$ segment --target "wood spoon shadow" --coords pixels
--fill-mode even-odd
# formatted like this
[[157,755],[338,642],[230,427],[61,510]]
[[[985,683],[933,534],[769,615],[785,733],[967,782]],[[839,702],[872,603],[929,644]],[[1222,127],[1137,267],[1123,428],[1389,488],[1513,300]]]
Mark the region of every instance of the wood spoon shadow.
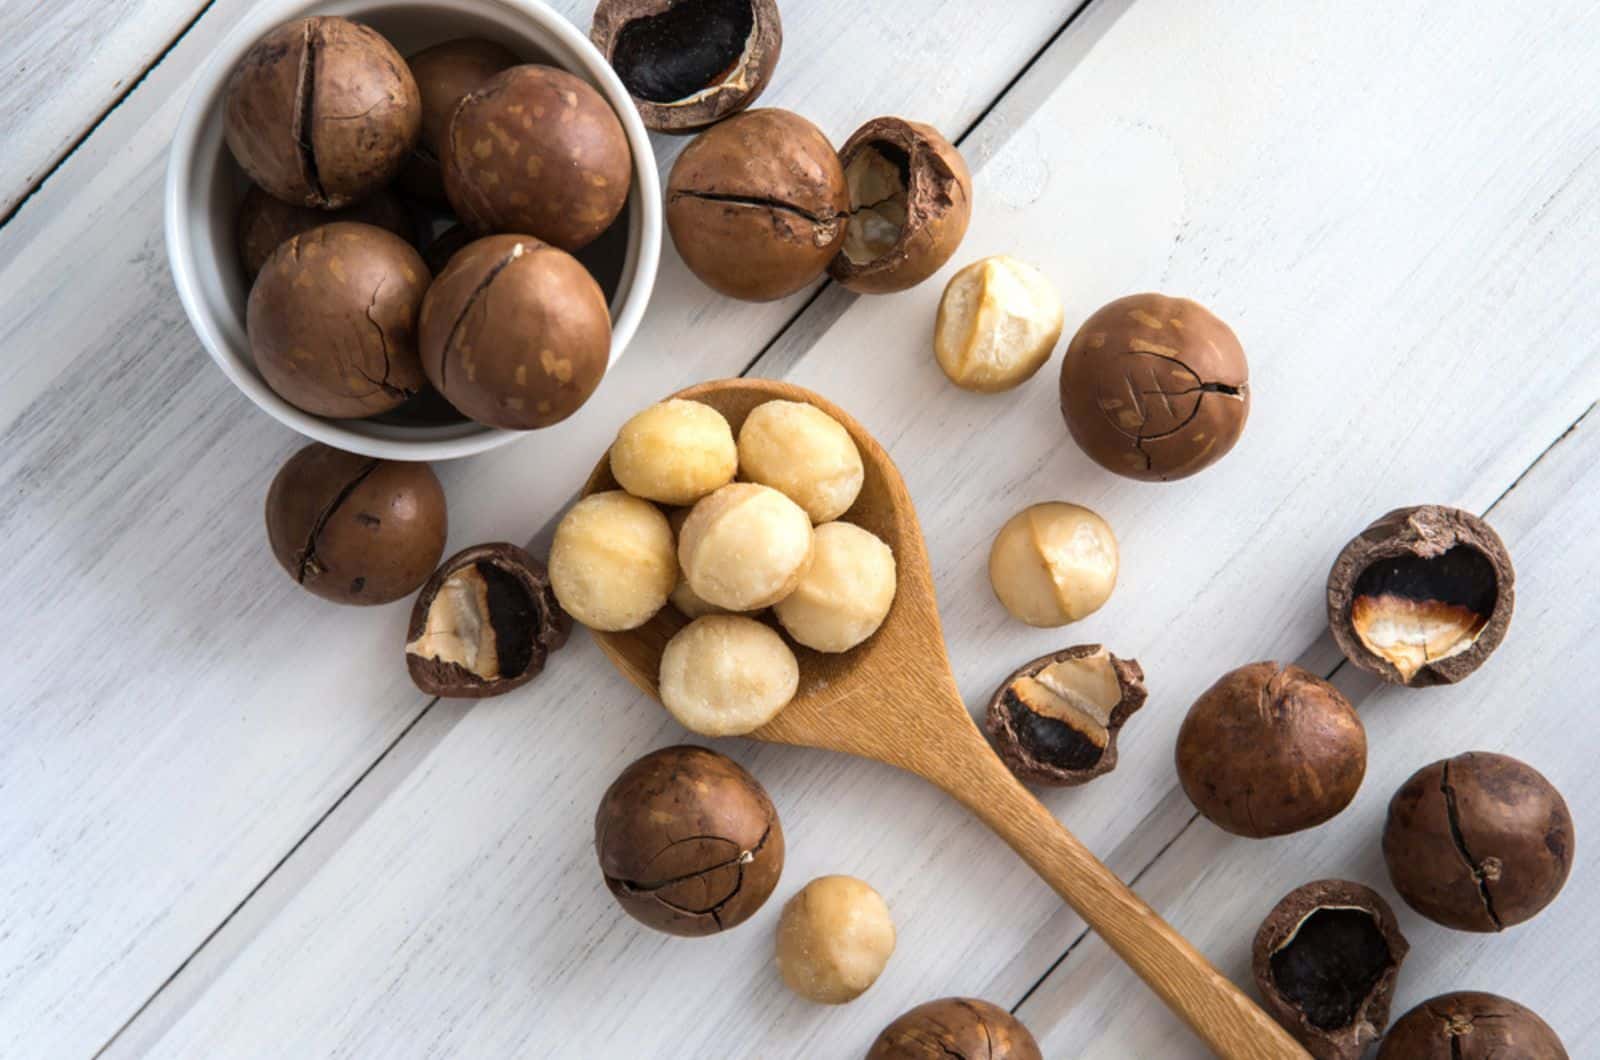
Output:
[[[924,540],[905,483],[884,449],[851,417],[819,395],[787,383],[755,379],[732,379],[701,384],[674,395],[716,407],[737,432],[751,409],[777,398],[813,404],[843,424],[859,448],[866,469],[863,490],[845,519],[873,532],[891,547],[897,562],[898,587],[894,604],[882,627],[866,643],[844,654],[824,654],[797,647],[801,679],[797,696],[773,721],[750,735],[758,740],[844,752],[893,765],[927,779],[957,799],[1007,842],[1219,1056],[1241,1060],[1304,1058],[1309,1054],[1110,871],[1015,779],[989,746],[969,715],[949,667]],[[657,676],[664,645],[688,620],[670,606],[642,628],[626,632],[593,634],[614,665],[636,686],[658,699]],[[607,454],[589,479],[584,494],[617,488]]]

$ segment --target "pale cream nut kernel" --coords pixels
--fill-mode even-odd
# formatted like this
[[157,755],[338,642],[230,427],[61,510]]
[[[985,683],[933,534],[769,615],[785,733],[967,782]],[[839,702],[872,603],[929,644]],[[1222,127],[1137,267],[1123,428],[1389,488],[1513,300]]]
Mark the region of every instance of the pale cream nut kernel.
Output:
[[1048,502],[1028,507],[1006,523],[994,540],[989,559],[989,578],[997,597],[1008,612],[1021,621],[1036,627],[1055,627],[1079,620],[1099,609],[1113,592],[1118,570],[1118,551],[1114,534],[1102,518],[1087,508],[1063,502]]
[[490,618],[487,583],[476,564],[470,564],[446,577],[428,608],[424,631],[405,646],[408,654],[462,667],[485,681],[493,681],[500,677],[497,640]]
[[888,907],[880,895],[865,882],[849,876],[837,875],[816,878],[786,903],[781,915],[776,942],[776,961],[784,983],[799,996],[823,1004],[844,1004],[857,998],[875,982],[883,970],[896,944],[895,928]]
[[1093,745],[1103,750],[1107,744],[1112,713],[1122,699],[1122,688],[1112,667],[1109,652],[1103,649],[1093,655],[1059,660],[1033,676],[1020,678],[1010,688],[1034,713],[1066,723]]
[[806,510],[813,523],[826,523],[842,516],[856,500],[864,480],[864,466],[858,449],[845,428],[823,411],[805,402],[769,401],[752,410],[741,427],[738,439],[739,470],[744,479],[777,489]]
[[694,506],[683,526],[678,545],[678,559],[684,575],[695,594],[709,604],[732,611],[752,611],[777,603],[793,590],[812,558],[813,536],[811,522],[805,511],[777,490],[753,483],[730,483]]
[[1049,358],[1063,328],[1065,309],[1049,279],[1031,265],[1004,255],[980,259],[957,272],[947,284],[939,305],[934,338],[935,354],[942,370],[955,385],[978,392],[997,392],[1013,388],[1033,376]]
[[895,560],[889,547],[869,531],[849,523],[831,522],[814,529],[814,558],[794,591],[774,607],[776,617],[795,641],[820,652],[844,652],[870,637],[884,621],[893,602],[896,586]]
[[771,721],[793,698],[799,685],[798,663],[791,649],[772,628],[751,618],[734,615],[712,615],[696,619],[672,637],[661,656],[659,690],[662,703],[680,724],[699,735],[715,737],[746,734]]
[[594,494],[579,501],[563,518],[556,531],[548,563],[552,587],[560,604],[578,622],[599,631],[624,631],[642,626],[664,606],[678,576],[672,532],[665,516],[654,505],[618,490]]
[[[701,599],[694,591],[683,574],[680,564],[677,581],[668,601],[680,612],[691,619],[710,614],[724,614],[729,613],[726,609],[715,606]],[[680,508],[668,514],[669,523],[676,537],[681,534],[683,525],[692,509]]]
[[688,505],[733,480],[737,467],[737,449],[731,428],[719,411],[697,401],[671,399],[640,411],[622,426],[609,454],[612,473],[624,490],[636,496],[670,505]]

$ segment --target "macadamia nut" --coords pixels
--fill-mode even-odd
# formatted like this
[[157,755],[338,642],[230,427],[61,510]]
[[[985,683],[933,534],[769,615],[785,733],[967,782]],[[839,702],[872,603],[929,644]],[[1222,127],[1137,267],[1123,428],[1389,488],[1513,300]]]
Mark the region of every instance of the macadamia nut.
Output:
[[1017,619],[1035,627],[1054,627],[1080,620],[1103,606],[1115,586],[1119,561],[1116,540],[1109,525],[1093,511],[1071,503],[1048,502],[1031,506],[1010,519],[996,536],[989,558],[990,583],[1003,606]]
[[[691,619],[711,614],[727,614],[728,610],[704,601],[694,591],[683,574],[680,564],[677,582],[669,598],[669,602],[684,615]],[[669,513],[668,520],[676,539],[681,535],[683,526],[692,509],[681,508]]]
[[770,722],[793,698],[799,685],[798,661],[776,631],[752,618],[730,615],[712,615],[698,618],[671,638],[662,655],[659,679],[660,700],[683,726],[704,736],[742,735]]
[[813,556],[813,531],[807,513],[778,490],[752,483],[731,483],[697,503],[684,524],[678,546],[678,560],[693,592],[709,604],[735,611],[755,610],[777,603],[792,592]]
[[1060,336],[1065,318],[1062,303],[1050,281],[1036,268],[1006,255],[984,258],[960,270],[950,280],[940,301],[933,345],[941,368],[954,384],[973,391],[996,392],[1010,389],[1031,378],[1048,359]]
[[818,408],[804,402],[770,401],[751,411],[738,435],[738,458],[743,478],[777,489],[805,510],[813,522],[820,524],[841,517],[855,501],[863,485],[864,471],[860,453],[844,427]]
[[732,481],[737,467],[738,453],[730,426],[720,413],[705,404],[690,400],[672,399],[645,409],[623,424],[610,453],[611,470],[620,485],[632,495],[670,505],[688,505]]
[[642,626],[664,606],[678,576],[672,533],[666,517],[653,505],[620,491],[607,491],[586,497],[569,510],[556,530],[549,560],[549,572],[554,592],[562,607],[580,623],[600,631],[623,631]]
[[889,909],[880,895],[865,882],[849,876],[837,875],[815,878],[785,905],[780,919],[776,947],[777,966],[786,985],[798,995],[818,1003],[841,1004],[854,1000],[869,988],[880,975],[895,947],[896,935]]
[[885,620],[894,598],[896,586],[895,560],[889,547],[872,533],[850,523],[832,522],[815,528],[813,560],[794,591],[775,606],[775,613],[786,630],[797,642],[821,652],[845,652],[869,638]]

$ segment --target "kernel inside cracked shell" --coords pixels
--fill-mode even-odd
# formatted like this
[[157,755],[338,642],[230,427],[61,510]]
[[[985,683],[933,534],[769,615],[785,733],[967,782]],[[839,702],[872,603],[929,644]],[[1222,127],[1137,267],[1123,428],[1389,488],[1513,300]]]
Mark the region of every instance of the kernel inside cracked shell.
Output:
[[1274,984],[1283,998],[1302,1012],[1312,1027],[1332,1031],[1353,1023],[1386,970],[1394,964],[1394,957],[1373,913],[1357,906],[1323,906],[1310,912],[1269,958]]
[[1488,557],[1470,545],[1457,545],[1436,556],[1404,555],[1382,559],[1363,570],[1355,585],[1350,616],[1355,633],[1368,650],[1390,662],[1408,681],[1425,665],[1469,650],[1485,629],[1495,609],[1498,594],[1496,569]]
[[428,608],[424,631],[405,646],[408,654],[459,666],[485,681],[515,678],[526,672],[533,658],[538,611],[525,586],[515,577],[492,564],[480,561],[452,572],[440,586]]
[[735,77],[746,61],[756,19],[750,0],[681,0],[660,13],[631,20],[620,31],[610,60],[631,96],[658,104],[686,104]]
[[1021,741],[1039,758],[1065,769],[1086,769],[1099,762],[1108,742],[1111,714],[1122,698],[1122,691],[1106,650],[1093,655],[1059,660],[1035,674],[1018,678],[1007,688],[1003,699]]
[[853,155],[844,171],[850,199],[850,220],[844,240],[843,252],[854,265],[865,265],[888,254],[899,241],[908,219],[907,190],[910,182],[909,157],[905,151],[889,142],[877,141],[863,147]]

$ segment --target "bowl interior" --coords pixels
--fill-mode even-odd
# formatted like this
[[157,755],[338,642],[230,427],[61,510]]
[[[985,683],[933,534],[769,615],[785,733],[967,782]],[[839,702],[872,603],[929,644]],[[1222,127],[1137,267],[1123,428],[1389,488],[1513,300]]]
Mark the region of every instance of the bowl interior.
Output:
[[[271,6],[229,38],[215,58],[215,82],[203,79],[192,106],[191,148],[174,175],[169,207],[182,215],[169,220],[175,267],[190,316],[203,341],[227,373],[260,406],[295,429],[329,443],[382,456],[406,455],[408,442],[417,449],[412,458],[435,458],[475,452],[523,435],[467,421],[432,394],[383,416],[362,420],[330,420],[308,415],[282,401],[260,378],[251,359],[244,324],[249,287],[236,251],[235,217],[249,183],[227,149],[223,134],[223,101],[229,72],[255,39],[273,25],[309,14],[340,15],[370,24],[407,56],[434,43],[464,37],[483,37],[505,45],[523,60],[560,66],[596,86],[620,114],[634,155],[634,181],[625,209],[609,230],[578,255],[606,293],[613,321],[612,364],[617,360],[639,317],[653,277],[657,186],[653,158],[624,92],[575,28],[559,21],[561,16],[530,0],[444,0],[429,4],[355,0],[309,0]],[[419,229],[436,234],[446,223],[444,212],[429,216],[425,207],[419,214]]]

